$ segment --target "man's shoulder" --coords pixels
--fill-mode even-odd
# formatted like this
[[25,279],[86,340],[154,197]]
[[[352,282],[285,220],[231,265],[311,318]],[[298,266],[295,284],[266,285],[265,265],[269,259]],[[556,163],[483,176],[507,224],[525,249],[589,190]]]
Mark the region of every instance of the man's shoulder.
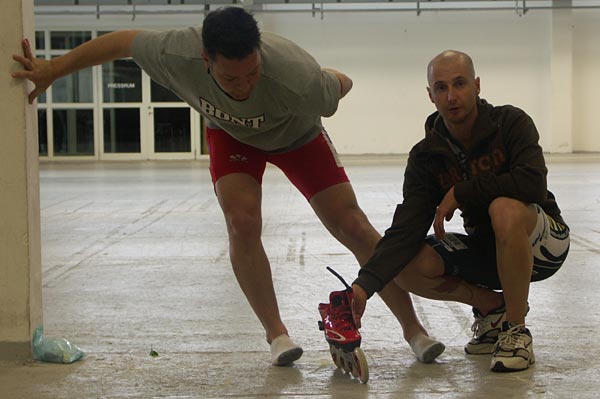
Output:
[[271,32],[261,32],[261,52],[265,73],[277,76],[283,74],[285,75],[301,73],[307,69],[313,70],[318,65],[315,60],[308,52],[292,41]]
[[314,58],[305,50],[290,40],[269,32],[262,32],[261,37],[261,52],[263,68],[262,71],[262,76],[270,85],[278,90],[286,91],[293,96],[298,96],[305,92],[311,86],[306,82],[310,82],[319,77],[321,68]]
[[430,153],[434,146],[435,138],[430,135],[427,135],[420,140],[415,144],[414,144],[409,153],[409,159],[415,160],[419,160],[424,158]]
[[272,46],[287,46],[289,45],[296,46],[298,45],[291,40],[277,34],[273,32],[267,31],[261,31],[261,44],[266,44]]
[[500,105],[495,106],[488,103],[484,103],[492,119],[509,119],[521,117],[529,117],[529,115],[522,109],[512,104],[508,104]]
[[533,134],[532,137],[537,136],[537,130],[532,117],[522,109],[512,104],[504,104],[506,105],[494,106],[490,106],[488,110],[488,117],[482,120],[482,121],[488,125],[480,125],[483,126],[487,126],[490,132],[495,131],[501,135],[504,140],[509,140],[510,137],[523,137],[526,132]]
[[154,46],[159,48],[161,54],[169,56],[183,57],[189,59],[201,59],[202,50],[203,48],[201,36],[201,28],[197,27],[189,27],[187,28],[166,30],[160,31],[145,31],[138,35],[140,43],[140,47]]
[[190,27],[186,28],[168,31],[170,34],[168,39],[165,43],[165,54],[182,57],[193,59],[201,59],[203,46],[201,32],[201,28],[197,27]]

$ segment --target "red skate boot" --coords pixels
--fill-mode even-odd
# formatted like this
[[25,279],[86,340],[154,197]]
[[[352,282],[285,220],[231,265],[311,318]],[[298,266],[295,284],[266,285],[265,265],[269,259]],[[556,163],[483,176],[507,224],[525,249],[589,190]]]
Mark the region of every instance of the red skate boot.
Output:
[[361,335],[355,325],[352,315],[351,307],[353,296],[352,288],[344,281],[342,277],[330,268],[326,268],[341,280],[347,290],[331,292],[329,296],[330,303],[320,303],[318,308],[321,316],[321,321],[319,321],[319,329],[324,332],[327,341],[330,347],[330,351],[333,361],[338,368],[343,368],[345,372],[350,373],[362,383],[367,383],[369,376],[368,365],[364,354],[360,347],[361,341]]

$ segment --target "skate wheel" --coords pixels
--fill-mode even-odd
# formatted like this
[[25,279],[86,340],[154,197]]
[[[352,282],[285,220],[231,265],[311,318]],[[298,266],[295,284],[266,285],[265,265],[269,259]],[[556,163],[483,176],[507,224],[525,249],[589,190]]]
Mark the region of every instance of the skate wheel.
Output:
[[346,373],[350,373],[351,371],[351,363],[346,359],[342,356],[341,359],[343,367],[343,369]]
[[357,377],[361,383],[366,383],[369,378],[369,373],[367,361],[363,351],[358,347],[354,349],[352,354],[354,361],[356,365],[356,373],[355,377]]
[[358,373],[359,373],[358,369],[358,365],[352,364],[354,363],[349,362],[350,367],[350,371],[352,375],[354,378],[358,378]]
[[338,369],[342,367],[343,366],[341,357],[340,357],[338,352],[335,347],[331,346],[330,349],[330,353],[332,357],[332,359],[335,365]]

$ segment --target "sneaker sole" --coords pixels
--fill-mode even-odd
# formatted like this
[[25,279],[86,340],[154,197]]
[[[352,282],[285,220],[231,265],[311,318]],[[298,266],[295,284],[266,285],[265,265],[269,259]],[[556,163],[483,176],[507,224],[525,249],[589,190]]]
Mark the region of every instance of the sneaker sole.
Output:
[[532,353],[532,356],[524,367],[517,368],[511,367],[506,367],[502,361],[497,361],[491,368],[492,371],[497,372],[515,372],[527,370],[531,366],[535,363],[535,357]]
[[503,363],[501,362],[497,362],[491,369],[492,371],[497,372],[515,372],[527,370],[530,366],[530,364],[528,364],[523,368],[513,368],[505,367]]
[[493,353],[494,343],[481,343],[483,344],[471,345],[467,344],[464,348],[465,353],[471,355],[486,355],[491,354]]
[[275,366],[285,366],[297,360],[301,357],[303,353],[303,348],[297,347],[281,353],[273,364]]

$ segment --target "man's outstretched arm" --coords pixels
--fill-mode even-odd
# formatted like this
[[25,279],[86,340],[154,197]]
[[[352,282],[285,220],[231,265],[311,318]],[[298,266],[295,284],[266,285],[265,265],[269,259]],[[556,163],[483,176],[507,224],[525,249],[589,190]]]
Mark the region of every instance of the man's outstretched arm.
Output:
[[18,79],[27,79],[33,82],[35,87],[28,97],[29,103],[33,102],[35,98],[44,92],[57,79],[82,69],[101,64],[117,59],[131,57],[131,45],[135,36],[141,31],[133,30],[124,30],[110,33],[89,41],[81,45],[64,55],[50,60],[39,59],[34,56],[28,39],[22,40],[23,55],[13,55],[13,59],[21,64],[24,69],[12,73],[12,77]]

